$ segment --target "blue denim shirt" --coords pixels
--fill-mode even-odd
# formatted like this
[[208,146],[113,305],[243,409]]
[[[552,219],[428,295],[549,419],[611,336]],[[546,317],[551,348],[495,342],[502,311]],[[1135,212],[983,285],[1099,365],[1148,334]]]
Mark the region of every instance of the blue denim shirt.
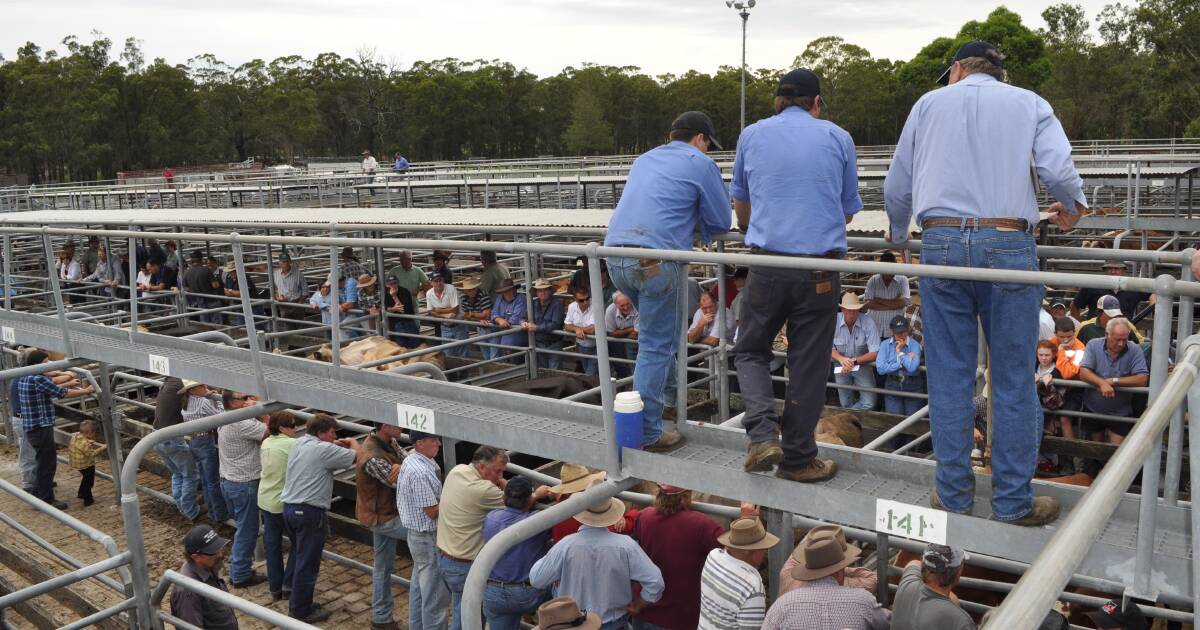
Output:
[[817,255],[835,251],[846,252],[846,220],[864,207],[858,191],[856,151],[851,135],[831,122],[814,118],[810,113],[793,106],[776,115],[746,127],[738,140],[731,191],[734,200],[751,201],[751,217],[745,241],[748,245],[779,253]]
[[1002,218],[1014,216],[1036,224],[1039,219],[1033,170],[1052,196],[1074,213],[1075,203],[1086,204],[1081,181],[1071,157],[1071,146],[1049,103],[1033,92],[1000,82],[987,74],[975,73],[952,85],[925,94],[915,104],[905,124],[885,181],[885,207],[890,219],[892,242],[906,242],[914,210],[919,222],[932,217]]
[[[489,579],[512,583],[520,583],[528,580],[530,570],[534,563],[546,554],[546,544],[551,536],[551,530],[547,529],[517,544],[498,559],[489,577]],[[522,511],[507,507],[489,512],[484,520],[482,533],[485,543],[503,530],[524,520],[537,513],[536,511]]]
[[548,554],[534,564],[530,572],[530,582],[536,588],[546,588],[558,581],[557,595],[575,597],[581,609],[597,613],[605,623],[620,619],[626,615],[625,609],[632,599],[631,580],[642,585],[641,598],[650,603],[658,602],[665,588],[661,571],[631,537],[610,532],[606,529],[585,525],[553,546]]
[[660,249],[691,250],[694,233],[699,229],[701,241],[708,243],[714,234],[728,232],[732,222],[732,212],[728,195],[719,169],[713,160],[698,149],[682,141],[672,141],[640,156],[634,161],[619,202],[613,213],[604,243],[606,246],[629,245]]
[[538,299],[533,300],[533,316],[529,320],[539,328],[534,339],[540,344],[551,343],[562,340],[561,336],[554,335],[552,331],[562,330],[565,317],[565,310],[561,301],[552,295],[550,300],[544,307]]
[[[876,360],[876,369],[879,374],[886,375],[902,373],[906,376],[914,376],[919,374],[919,367],[921,359],[921,345],[909,336],[904,349],[904,353],[898,355],[896,348],[896,341],[888,339],[881,343]],[[907,355],[912,352],[912,356]]]
[[500,318],[507,320],[508,324],[513,327],[517,327],[527,319],[527,310],[525,294],[515,293],[511,301],[505,299],[502,294],[497,294],[493,304],[491,314],[493,323]]

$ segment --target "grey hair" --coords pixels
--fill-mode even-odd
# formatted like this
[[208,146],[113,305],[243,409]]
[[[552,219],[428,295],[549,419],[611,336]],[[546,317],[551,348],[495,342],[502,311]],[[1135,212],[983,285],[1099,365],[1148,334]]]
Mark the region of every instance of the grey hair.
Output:
[[1005,81],[1007,77],[1006,70],[1000,65],[1005,58],[997,52],[988,51],[987,56],[964,58],[958,62],[967,75],[978,73],[986,74],[1000,81]]
[[1111,333],[1118,327],[1125,327],[1127,331],[1133,331],[1133,324],[1125,317],[1113,317],[1106,323],[1105,330],[1106,334]]

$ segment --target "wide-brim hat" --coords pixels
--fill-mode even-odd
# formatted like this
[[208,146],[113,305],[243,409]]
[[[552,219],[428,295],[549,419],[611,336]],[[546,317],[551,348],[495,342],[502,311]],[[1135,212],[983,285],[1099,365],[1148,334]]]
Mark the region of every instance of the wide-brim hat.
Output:
[[543,278],[539,278],[532,284],[532,288],[536,290],[543,289],[551,289],[552,287],[551,283]]
[[503,279],[500,283],[495,292],[499,293],[510,290],[515,290],[515,285],[511,279]]
[[365,288],[370,287],[375,285],[377,281],[376,277],[369,274],[361,274],[357,279],[357,287],[361,289],[361,288]]
[[840,303],[840,308],[851,310],[861,310],[864,306],[857,294],[852,291],[847,291],[842,297]]
[[800,542],[794,549],[791,555],[797,562],[804,563],[804,545],[808,540],[823,536],[832,536],[836,538],[843,544],[848,544],[845,535],[844,531],[840,526],[834,525],[820,525],[809,530]]
[[550,600],[539,606],[536,613],[538,624],[533,630],[599,630],[602,624],[600,616],[593,612],[581,611],[573,598],[564,596]]
[[199,381],[183,379],[177,393],[185,393],[194,388],[198,386],[203,385],[203,383]]
[[228,272],[236,272],[236,261],[228,261],[224,266],[224,270]]
[[467,290],[477,289],[480,287],[480,283],[478,279],[474,278],[468,278],[462,281],[462,289]]
[[1127,270],[1128,268],[1126,263],[1121,261],[1115,260],[1110,260],[1103,263],[1101,267],[1103,269],[1111,269],[1109,268]]
[[593,473],[586,467],[578,464],[564,463],[560,470],[560,483],[550,488],[550,492],[554,494],[569,494],[581,491],[590,486],[594,481],[605,479],[607,473],[603,471]]
[[[623,518],[626,507],[622,501],[614,497],[595,504],[583,511],[575,515],[575,519],[585,525],[603,528],[611,527]],[[595,479],[590,486],[594,486],[604,482],[599,479]]]
[[345,258],[352,259],[357,261],[358,259],[352,247],[344,247],[340,253],[341,258]]
[[752,550],[769,549],[780,542],[778,537],[766,531],[761,521],[756,518],[742,518],[732,522],[728,531],[718,537],[718,541],[722,546],[745,550]]
[[853,545],[840,541],[835,535],[826,533],[815,537],[808,537],[803,545],[801,562],[792,568],[791,573],[792,577],[798,580],[809,581],[819,579],[833,574],[845,568],[857,560],[861,555],[861,549]]

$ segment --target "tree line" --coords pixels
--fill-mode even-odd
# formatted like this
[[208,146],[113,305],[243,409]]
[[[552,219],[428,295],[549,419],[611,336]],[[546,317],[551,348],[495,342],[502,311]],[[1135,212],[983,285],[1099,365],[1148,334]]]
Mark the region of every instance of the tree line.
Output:
[[[88,42],[66,36],[60,52],[25,43],[11,60],[0,57],[0,172],[25,173],[35,182],[109,178],[121,170],[260,159],[282,164],[306,156],[355,155],[365,148],[386,158],[398,150],[414,161],[571,155],[640,153],[663,142],[671,118],[683,110],[700,109],[710,113],[726,146],[735,146],[739,122],[739,69],[725,65],[713,74],[697,72],[649,76],[638,68],[583,64],[542,79],[505,61],[439,59],[401,68],[365,50],[350,58],[327,52],[310,59],[294,55],[231,66],[210,53],[173,65],[160,58],[147,62],[138,40],[130,37],[119,51],[99,32]],[[859,145],[894,143],[914,101],[931,88],[959,45],[976,38],[991,41],[1006,55],[1010,83],[1039,91],[1053,104],[1071,139],[1200,137],[1200,4],[1193,0],[1141,0],[1137,5],[1110,5],[1091,19],[1078,4],[1056,4],[1042,12],[1047,28],[1032,30],[1012,11],[999,6],[982,21],[969,21],[952,37],[937,37],[909,60],[874,58],[866,49],[835,36],[816,38],[796,58],[792,65],[813,68],[822,79],[826,116],[848,130]],[[788,68],[748,70],[747,119],[753,121],[771,115],[774,84]]]

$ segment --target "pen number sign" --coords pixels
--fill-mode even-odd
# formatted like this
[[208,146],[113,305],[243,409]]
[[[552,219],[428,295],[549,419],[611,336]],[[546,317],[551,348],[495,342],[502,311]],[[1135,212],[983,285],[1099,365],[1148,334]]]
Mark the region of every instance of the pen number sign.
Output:
[[875,531],[882,533],[939,544],[946,544],[947,534],[947,517],[946,512],[899,502],[881,499],[877,499],[876,506]]
[[435,412],[431,409],[414,406],[401,403],[396,404],[398,424],[401,428],[420,431],[428,433],[436,433],[435,426]]

